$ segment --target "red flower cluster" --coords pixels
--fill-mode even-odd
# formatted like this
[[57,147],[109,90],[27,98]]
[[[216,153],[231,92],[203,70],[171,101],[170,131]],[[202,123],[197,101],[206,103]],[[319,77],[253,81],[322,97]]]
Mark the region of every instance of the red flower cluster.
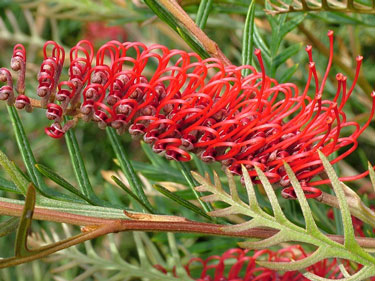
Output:
[[[253,251],[245,249],[236,248],[228,250],[222,256],[212,256],[204,260],[200,258],[193,258],[184,266],[188,275],[198,281],[310,281],[297,271],[288,271],[283,273],[279,273],[270,269],[256,265],[256,260],[264,260],[274,262],[290,262],[306,258],[308,255],[300,245],[293,245],[275,252],[270,250],[263,250]],[[307,268],[306,270],[319,276],[331,279],[339,279],[344,277],[339,267],[339,262],[335,259],[329,260],[325,259]],[[353,264],[346,260],[341,261],[348,273],[353,273],[361,267],[353,268]],[[169,272],[159,264],[154,267],[166,274]],[[173,274],[177,277],[174,269]],[[193,274],[198,272],[198,276]],[[371,280],[375,280],[374,276]]]
[[[203,161],[219,161],[236,174],[241,174],[241,165],[245,165],[254,182],[258,182],[254,166],[261,168],[272,183],[278,183],[285,188],[282,194],[293,197],[294,193],[283,165],[285,160],[292,168],[302,185],[307,197],[318,197],[322,192],[313,186],[325,181],[311,182],[313,177],[324,170],[317,153],[318,148],[327,156],[344,147],[349,148],[330,163],[335,163],[350,154],[357,146],[357,138],[369,124],[374,114],[375,94],[373,93],[373,107],[369,119],[361,129],[358,123],[347,121],[343,108],[352,93],[357,80],[362,58],[357,57],[357,73],[352,85],[348,90],[344,74],[337,74],[337,93],[333,100],[323,100],[323,93],[333,57],[333,31],[328,32],[330,42],[330,57],[326,72],[320,84],[313,60],[310,45],[306,49],[310,59],[308,79],[304,91],[299,93],[297,86],[291,83],[280,84],[265,74],[260,49],[255,52],[261,67],[261,73],[251,66],[225,66],[221,61],[212,58],[203,60],[196,54],[178,50],[170,50],[164,46],[154,45],[147,47],[143,43],[109,41],[96,52],[94,67],[92,63],[95,55],[90,41],[82,40],[70,50],[69,80],[58,83],[64,59],[64,51],[56,42],[48,41],[44,48],[44,59],[38,78],[39,83],[38,94],[42,99],[41,106],[47,108],[47,117],[55,122],[45,131],[48,135],[55,138],[61,137],[75,122],[71,121],[62,125],[63,115],[74,115],[76,121],[79,117],[87,121],[96,121],[101,129],[111,125],[121,135],[127,128],[132,136],[143,135],[144,141],[152,145],[153,150],[169,159],[180,161],[190,161],[189,152],[198,153]],[[12,104],[12,81],[9,71],[4,68],[0,69],[0,79],[7,83],[0,91],[0,98]],[[24,72],[26,60],[24,49],[17,45],[12,58],[21,66],[12,69]],[[30,105],[29,99],[20,92],[18,109]],[[341,129],[353,126],[353,133],[346,137],[340,137]],[[316,83],[312,97],[308,95],[312,80]],[[244,77],[240,74],[243,69],[250,69],[250,74]]]

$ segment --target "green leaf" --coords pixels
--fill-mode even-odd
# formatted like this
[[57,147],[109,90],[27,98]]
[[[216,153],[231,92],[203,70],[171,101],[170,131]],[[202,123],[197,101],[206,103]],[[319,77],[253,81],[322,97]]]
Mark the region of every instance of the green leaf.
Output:
[[153,185],[154,188],[167,197],[184,207],[188,209],[189,209],[195,213],[204,217],[208,219],[210,219],[212,218],[208,215],[198,207],[186,200],[165,188],[159,185]]
[[40,164],[36,164],[36,167],[42,174],[50,179],[65,189],[81,198],[87,202],[93,205],[97,205],[92,200],[85,195],[83,194],[67,181],[56,173],[51,169],[45,166]]
[[[1,177],[0,178],[0,188],[1,190],[16,193],[21,193],[21,192],[14,183],[7,180]],[[0,161],[1,163],[1,159]]]
[[[335,279],[333,280],[338,281],[360,281],[368,279],[366,278],[374,277],[375,267],[375,266],[370,266],[372,267],[366,267],[361,269],[361,270],[349,277],[339,279]],[[332,281],[333,279],[327,278],[325,278],[321,277],[309,272],[305,272],[307,273],[304,273],[304,276],[312,281]]]
[[324,249],[320,247],[313,253],[307,257],[300,260],[288,262],[277,262],[261,261],[257,261],[257,262],[260,266],[264,266],[274,270],[290,271],[299,270],[306,268],[328,257],[330,252],[328,249]]
[[306,227],[306,231],[313,234],[317,236],[321,236],[321,233],[318,228],[314,220],[311,210],[304,193],[302,188],[298,180],[290,166],[285,161],[284,165],[288,176],[296,194],[298,199],[298,201],[301,207],[303,215],[305,219]]
[[135,200],[143,207],[148,211],[151,213],[153,213],[153,209],[151,209],[146,205],[143,203],[141,199],[137,197],[137,195],[133,193],[130,189],[126,187],[124,183],[118,178],[114,176],[111,176],[111,177],[120,188],[121,188],[130,196]]
[[211,179],[212,177],[213,179],[213,175],[211,167],[210,167],[200,159],[200,158],[196,156],[198,155],[192,154],[192,158],[196,167],[200,174],[204,175],[202,174],[208,173]]
[[213,210],[211,206],[200,199],[201,194],[198,193],[195,188],[197,186],[197,182],[195,180],[186,164],[187,163],[179,162],[178,163],[179,167],[181,167],[181,171],[185,178],[188,183],[189,186],[196,197],[196,198],[206,213]]
[[106,131],[111,143],[113,149],[120,164],[121,169],[124,174],[129,182],[132,189],[137,196],[150,210],[154,210],[147,198],[144,192],[141,181],[135,172],[130,160],[129,160],[124,148],[120,141],[118,136],[113,128],[109,128],[107,127]]
[[96,202],[99,200],[94,192],[87,173],[77,140],[75,136],[74,129],[70,129],[65,134],[65,138],[75,175],[82,194],[89,198],[91,201]]
[[[305,19],[306,15],[305,14],[302,14],[292,17],[287,21],[282,23],[280,30],[279,29],[280,35],[280,40],[283,38],[290,32],[294,29]],[[286,20],[286,17],[285,18]]]
[[5,221],[0,223],[0,237],[2,237],[7,236],[7,235],[12,233],[17,230],[19,223],[19,218],[17,217],[11,217]]
[[2,151],[0,149],[0,163],[8,174],[15,185],[24,195],[27,193],[27,187],[29,183],[20,173],[18,170]]
[[179,256],[179,251],[177,243],[175,237],[174,233],[168,232],[167,235],[168,239],[168,243],[171,251],[171,255],[173,259],[176,270],[177,276],[181,277],[181,279],[186,279],[186,278],[190,279],[185,269],[183,268],[180,255]]
[[[35,167],[36,161],[32,151],[21,121],[19,116],[14,106],[8,106],[7,108],[12,124],[18,147],[20,151],[29,176],[31,180],[38,192],[47,197],[52,198],[73,202],[77,201],[76,199],[66,195],[62,193],[49,188],[45,183],[41,174]],[[22,172],[18,171],[18,174],[22,174]]]
[[12,124],[16,139],[18,147],[20,151],[25,165],[29,176],[37,189],[45,196],[50,197],[57,194],[49,190],[42,179],[41,175],[35,167],[36,162],[34,156],[32,152],[31,147],[24,130],[22,123],[16,110],[14,106],[8,106],[7,108]]
[[165,22],[182,37],[191,48],[203,58],[209,58],[210,56],[206,51],[200,44],[196,38],[186,30],[184,26],[181,24],[179,20],[174,17],[174,15],[169,12],[159,1],[153,0],[145,0],[144,2],[148,5],[159,18]]
[[31,184],[29,184],[27,192],[25,202],[22,215],[20,219],[19,226],[17,232],[15,244],[15,256],[18,257],[26,256],[30,254],[29,250],[27,248],[27,239],[31,225],[33,213],[35,208],[36,196],[35,187]]
[[205,26],[208,18],[209,13],[211,9],[212,4],[212,0],[201,0],[199,6],[196,18],[196,24],[200,27],[198,28],[204,29]]
[[141,141],[141,146],[147,157],[151,162],[153,165],[153,166],[166,168],[167,164],[169,166],[165,159],[165,158],[160,157],[160,156],[153,152],[149,144],[147,144],[143,141]]
[[248,195],[248,203],[252,211],[259,214],[265,213],[264,212],[260,207],[258,202],[257,199],[253,184],[250,177],[248,172],[244,165],[241,166],[241,167],[244,178],[245,187]]
[[[185,179],[179,170],[175,168],[168,164],[165,164],[161,166],[155,166],[148,164],[150,163],[145,163],[136,161],[132,161],[132,165],[135,170],[140,172],[148,179],[154,181],[165,181],[165,179],[168,179],[169,181],[179,183],[186,184],[186,180]],[[115,163],[116,161],[119,167],[120,165],[119,160],[115,159]]]
[[241,248],[254,249],[262,249],[269,248],[273,246],[281,244],[281,243],[289,241],[293,239],[286,234],[288,233],[282,232],[281,231],[276,234],[268,238],[260,240],[261,241],[251,241],[239,242],[238,244]]
[[284,83],[290,81],[290,79],[294,74],[297,70],[299,66],[299,64],[297,63],[295,64],[291,67],[286,70],[286,71],[282,73],[281,77],[279,78],[279,82],[282,83]]
[[[303,21],[306,16],[305,14],[296,15],[292,17],[291,16],[287,22],[287,14],[282,14],[275,16],[267,15],[267,18],[271,26],[270,54],[270,74],[273,78],[275,76],[277,69],[284,57],[280,58],[281,57],[277,58],[277,54],[283,39],[288,33],[294,29]],[[269,1],[265,2],[266,9],[270,10],[271,6]],[[288,50],[289,52],[294,50]]]
[[368,162],[368,166],[369,174],[372,185],[374,191],[375,193],[375,174],[374,169],[371,164],[372,163]]
[[327,174],[330,180],[334,190],[339,203],[339,207],[341,212],[344,232],[344,244],[345,248],[349,249],[354,252],[358,253],[358,254],[366,256],[366,258],[370,258],[375,261],[375,258],[371,256],[363,250],[355,239],[354,229],[349,208],[343,188],[341,187],[341,183],[338,178],[333,168],[326,157],[322,152],[318,151],[321,160]]
[[[254,25],[255,5],[255,1],[253,0],[249,6],[248,11],[246,18],[243,32],[242,51],[242,65],[252,65],[253,50],[254,38]],[[250,70],[249,69],[245,69],[241,72],[243,76],[247,76],[250,72]]]
[[298,43],[290,46],[284,50],[275,57],[273,61],[273,65],[277,68],[287,60],[294,55],[301,49],[302,45],[302,43]]
[[[269,214],[257,207],[258,202],[255,198],[255,192],[246,168],[242,166],[246,190],[248,191],[250,208],[244,201],[239,201],[235,199],[217,183],[211,183],[208,179],[194,173],[194,176],[201,185],[196,188],[198,191],[211,193],[203,197],[202,200],[212,202],[218,201],[226,203],[225,207],[214,211],[214,215],[240,214],[252,218],[251,220],[240,224],[228,226],[223,226],[223,231],[228,232],[233,232],[244,231],[256,227],[268,228],[279,230],[273,237],[257,241],[241,242],[241,246],[253,248],[260,248],[269,247],[287,241],[292,241],[295,243],[305,243],[313,245],[318,249],[314,253],[301,260],[286,262],[275,262],[259,261],[259,265],[268,267],[272,269],[285,271],[292,270],[299,270],[304,269],[317,262],[327,258],[344,258],[363,265],[366,271],[369,267],[373,271],[375,267],[375,258],[361,248],[352,243],[341,244],[332,240],[318,229],[313,218],[311,211],[301,187],[295,175],[290,167],[286,165],[286,170],[294,188],[306,221],[306,228],[295,224],[285,218],[277,198],[269,181],[262,171],[256,167],[257,172],[273,209],[274,215]],[[333,168],[327,174],[334,173]],[[340,193],[345,194],[341,188]],[[348,216],[343,215],[344,219]]]
[[267,45],[261,36],[255,24],[253,27],[254,29],[254,33],[253,31],[255,45],[261,50],[263,60],[266,66],[269,67],[271,62],[270,60],[271,54],[269,49]]
[[267,179],[263,172],[256,166],[255,165],[255,169],[258,175],[260,180],[262,183],[267,194],[267,196],[271,204],[273,211],[275,219],[281,223],[285,223],[289,221],[288,220],[285,216],[279,204],[275,193],[272,186]]

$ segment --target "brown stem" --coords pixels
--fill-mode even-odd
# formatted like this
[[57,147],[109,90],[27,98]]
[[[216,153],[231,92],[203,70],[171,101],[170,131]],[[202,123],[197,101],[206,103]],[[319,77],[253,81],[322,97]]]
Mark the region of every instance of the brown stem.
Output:
[[224,54],[220,49],[217,44],[206,35],[195,23],[189,16],[181,7],[175,0],[159,0],[160,4],[164,6],[174,17],[177,20],[196,38],[196,40],[200,42],[202,46],[210,55],[210,56],[218,59],[222,61],[224,65],[231,65],[230,61]]
[[[329,55],[329,49],[323,44],[322,44],[320,40],[313,35],[313,33],[306,29],[303,24],[299,24],[298,29],[303,33],[304,33],[308,40],[311,41],[312,45],[318,49],[320,53],[321,53],[328,57]],[[340,56],[334,54],[333,57],[333,62],[338,66],[352,79],[354,79],[355,75],[355,71],[350,67],[342,61]],[[358,84],[367,95],[370,96],[373,90],[373,89],[364,76],[362,72],[361,71],[357,81]]]
[[[150,215],[150,220],[136,220],[106,219],[86,216],[68,213],[39,207],[35,207],[33,219],[50,221],[88,226],[82,229],[95,229],[105,227],[106,231],[99,232],[99,236],[109,233],[113,233],[125,231],[139,231],[162,232],[173,232],[196,233],[221,236],[226,237],[251,238],[256,238],[263,239],[268,238],[276,234],[278,230],[267,228],[254,228],[238,232],[223,231],[223,225],[218,224],[197,222],[183,219],[179,220],[175,220],[169,216],[158,216],[158,221],[152,220],[154,216]],[[23,208],[23,206],[18,204],[6,202],[1,202],[0,209],[0,214],[14,216],[21,216]],[[356,239],[362,247],[375,248],[375,239],[363,237],[356,237]],[[344,237],[337,235],[326,235],[335,242],[343,243]],[[86,240],[92,239],[92,236],[84,236]],[[159,220],[165,217],[165,221]],[[81,243],[80,239],[76,244]]]
[[[352,215],[357,218],[375,228],[375,214],[372,210],[365,206],[363,202],[361,201],[360,201],[359,197],[351,197],[348,195],[346,196],[351,215]],[[337,197],[333,195],[323,192],[322,193],[319,197],[315,198],[315,200],[327,205],[335,208],[339,208],[339,203]]]

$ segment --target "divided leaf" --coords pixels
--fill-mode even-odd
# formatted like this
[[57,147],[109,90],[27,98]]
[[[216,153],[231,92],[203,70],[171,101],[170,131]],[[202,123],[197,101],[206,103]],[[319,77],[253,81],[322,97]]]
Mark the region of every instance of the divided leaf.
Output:
[[[214,184],[208,179],[193,172],[195,178],[201,185],[195,188],[199,191],[211,193],[202,197],[203,201],[209,202],[220,201],[230,205],[224,208],[213,211],[211,215],[224,217],[229,215],[237,214],[252,218],[249,221],[234,225],[223,226],[223,232],[238,232],[260,227],[278,230],[276,234],[266,239],[246,241],[238,243],[242,247],[256,249],[268,248],[286,242],[306,243],[316,246],[315,252],[300,260],[289,262],[280,262],[258,261],[260,265],[276,270],[301,270],[327,258],[344,258],[363,265],[361,272],[339,280],[345,281],[352,280],[362,280],[368,277],[369,272],[375,272],[375,259],[363,249],[359,245],[355,239],[348,205],[345,200],[345,195],[343,187],[328,160],[321,154],[323,164],[332,183],[340,204],[340,210],[344,219],[345,241],[344,245],[332,240],[318,228],[307,200],[301,186],[289,165],[285,163],[285,167],[289,178],[297,196],[305,221],[305,227],[301,227],[291,222],[285,215],[273,188],[264,173],[257,166],[255,169],[262,184],[273,210],[273,215],[269,214],[262,209],[256,197],[254,186],[248,172],[243,165],[242,169],[246,192],[248,196],[248,204],[240,197],[232,175],[227,173],[229,188],[225,189],[216,177]],[[311,280],[332,280],[318,277],[311,273],[306,273],[306,277],[311,277]],[[346,190],[348,194],[353,191]]]

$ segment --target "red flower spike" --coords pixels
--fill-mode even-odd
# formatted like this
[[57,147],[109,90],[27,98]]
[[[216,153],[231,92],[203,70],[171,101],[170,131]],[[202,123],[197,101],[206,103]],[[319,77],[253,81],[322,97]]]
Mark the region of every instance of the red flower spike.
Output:
[[[213,58],[202,60],[197,54],[176,50],[172,50],[160,45],[147,46],[138,42],[124,42],[111,41],[105,44],[94,54],[92,44],[86,40],[81,41],[70,50],[69,81],[58,82],[64,58],[64,51],[56,42],[48,41],[43,49],[45,58],[39,76],[39,93],[43,98],[42,103],[47,105],[52,94],[59,87],[56,98],[64,102],[60,106],[50,106],[51,118],[60,115],[56,108],[73,109],[81,102],[82,119],[96,121],[100,127],[112,126],[121,134],[127,127],[132,136],[142,136],[155,152],[163,154],[166,158],[181,161],[191,160],[188,152],[197,153],[205,161],[219,161],[233,173],[241,175],[241,165],[245,166],[254,183],[260,182],[254,167],[259,166],[271,183],[278,183],[284,187],[283,195],[289,198],[296,198],[284,167],[284,161],[291,166],[307,196],[312,199],[322,193],[315,187],[329,180],[311,181],[314,177],[324,170],[318,155],[318,149],[327,156],[342,148],[347,149],[330,163],[336,163],[354,151],[358,145],[357,139],[370,123],[375,111],[375,94],[372,95],[373,105],[369,118],[363,126],[347,120],[343,108],[354,90],[363,57],[357,57],[356,75],[351,86],[347,89],[347,77],[337,73],[337,89],[333,100],[325,100],[324,90],[333,59],[333,31],[328,31],[330,45],[328,64],[322,79],[319,79],[313,58],[311,45],[306,47],[309,60],[308,78],[302,94],[293,83],[280,84],[266,75],[260,49],[254,51],[259,62],[260,73],[250,66],[224,66],[221,61]],[[55,125],[46,130],[55,137],[62,135],[65,129]],[[145,75],[145,67],[155,65],[151,78]],[[353,134],[340,138],[341,131],[351,127]],[[22,48],[17,46],[14,54],[16,58],[23,58]],[[368,174],[364,173],[353,177],[341,178],[341,180],[353,180]],[[10,90],[9,83],[3,87],[3,98]],[[244,77],[240,74],[243,69],[250,69],[250,74]]]

